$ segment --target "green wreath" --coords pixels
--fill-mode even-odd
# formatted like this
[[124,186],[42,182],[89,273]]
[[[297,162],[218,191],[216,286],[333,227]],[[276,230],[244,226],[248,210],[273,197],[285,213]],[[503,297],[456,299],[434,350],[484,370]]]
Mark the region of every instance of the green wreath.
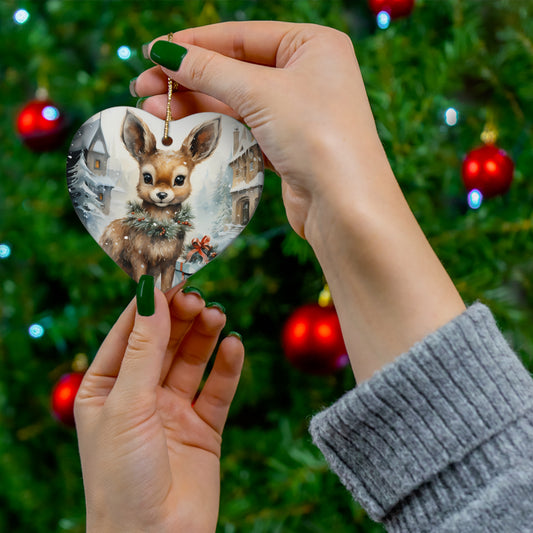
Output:
[[144,209],[140,203],[128,201],[128,214],[125,220],[125,224],[134,229],[144,233],[151,237],[165,238],[170,240],[178,238],[184,238],[187,231],[193,228],[192,221],[194,218],[188,205],[182,206],[181,210],[175,214],[172,220],[165,222],[154,218]]

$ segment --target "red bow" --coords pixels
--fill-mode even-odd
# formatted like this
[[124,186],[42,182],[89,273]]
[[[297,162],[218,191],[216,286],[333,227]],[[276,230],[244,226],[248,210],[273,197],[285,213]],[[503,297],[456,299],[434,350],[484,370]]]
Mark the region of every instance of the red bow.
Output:
[[206,235],[201,240],[201,241],[197,238],[193,239],[191,242],[193,248],[188,254],[186,259],[187,263],[192,257],[195,253],[199,253],[205,263],[207,263],[208,259],[207,255],[204,253],[203,249],[206,248],[210,251],[211,247],[209,244],[210,240],[210,237]]

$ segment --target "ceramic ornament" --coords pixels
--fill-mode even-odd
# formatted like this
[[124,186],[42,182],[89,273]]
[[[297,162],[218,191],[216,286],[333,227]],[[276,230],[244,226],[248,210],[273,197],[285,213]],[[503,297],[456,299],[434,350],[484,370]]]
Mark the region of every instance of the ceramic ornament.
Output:
[[70,147],[67,164],[67,184],[74,208],[84,226],[103,249],[122,269],[137,282],[142,274],[153,275],[158,285],[164,292],[201,269],[231,244],[249,222],[258,204],[263,188],[264,166],[260,148],[248,129],[234,118],[214,113],[199,113],[179,120],[167,122],[169,132],[165,132],[165,121],[139,109],[128,107],[117,107],[105,110],[86,121],[75,135]]

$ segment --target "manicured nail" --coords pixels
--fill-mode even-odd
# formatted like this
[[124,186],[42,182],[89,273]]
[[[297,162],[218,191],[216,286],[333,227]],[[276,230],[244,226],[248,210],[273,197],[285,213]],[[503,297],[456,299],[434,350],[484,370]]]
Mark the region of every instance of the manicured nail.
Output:
[[142,110],[144,102],[148,97],[141,97],[143,98],[139,98],[136,104],[136,108],[137,108]]
[[137,77],[134,78],[129,81],[129,91],[132,97],[136,98],[140,97],[139,96],[136,91],[135,85],[137,80]]
[[151,316],[155,313],[154,290],[154,276],[144,275],[140,279],[137,288],[136,298],[137,300],[137,309],[140,316]]
[[190,293],[198,295],[200,298],[204,299],[204,296],[201,290],[197,288],[190,286],[183,288],[182,291],[185,294],[190,294]]
[[149,55],[149,51],[150,43],[146,43],[142,45],[142,54],[145,59],[150,59]]
[[227,336],[233,336],[237,338],[242,342],[242,335],[235,331],[230,331]]
[[160,40],[155,42],[150,51],[150,59],[156,63],[170,70],[174,71],[178,70],[187,52],[187,49],[181,46],[169,41]]
[[211,303],[207,303],[206,306],[208,308],[216,308],[220,310],[221,312],[225,314],[226,312],[226,311],[225,307],[221,304],[217,302],[209,302]]

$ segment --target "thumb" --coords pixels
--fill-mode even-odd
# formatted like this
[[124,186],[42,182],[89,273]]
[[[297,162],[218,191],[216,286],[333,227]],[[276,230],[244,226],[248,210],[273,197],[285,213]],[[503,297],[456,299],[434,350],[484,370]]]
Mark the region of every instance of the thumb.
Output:
[[133,328],[129,336],[127,345],[114,388],[122,392],[146,392],[153,391],[159,382],[164,358],[170,335],[170,314],[167,300],[164,294],[158,289],[154,289],[154,280],[152,276],[142,276],[137,289],[137,309]]
[[214,51],[187,43],[185,47],[169,41],[159,40],[152,45],[150,52],[150,59],[161,66],[164,73],[181,85],[193,91],[197,91],[217,99],[230,107],[245,119],[253,113],[255,109],[250,109],[250,105],[257,105],[257,100],[260,95],[261,87],[268,86],[265,80],[266,69],[261,66],[231,58]]

